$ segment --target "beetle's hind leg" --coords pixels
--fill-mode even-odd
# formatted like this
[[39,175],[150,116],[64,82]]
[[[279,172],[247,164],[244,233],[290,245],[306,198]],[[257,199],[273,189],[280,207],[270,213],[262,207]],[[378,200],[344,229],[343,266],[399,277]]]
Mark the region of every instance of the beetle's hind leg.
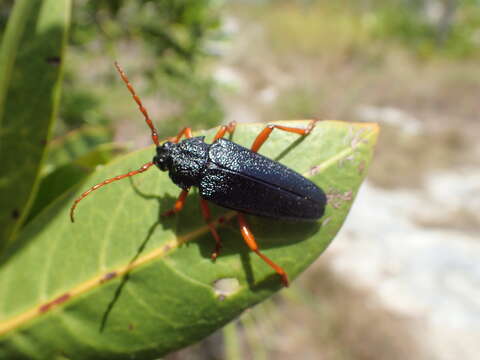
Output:
[[258,255],[271,267],[280,275],[282,283],[287,287],[289,286],[289,282],[288,277],[286,273],[283,268],[276,264],[266,256],[259,251],[259,248],[252,233],[249,228],[244,216],[242,213],[238,213],[238,219],[240,227],[241,233],[248,247]]
[[265,127],[262,131],[256,138],[253,144],[252,143],[251,151],[256,152],[258,151],[268,138],[273,130],[276,129],[282,130],[288,132],[295,133],[303,136],[307,135],[312,131],[316,124],[317,120],[312,120],[306,128],[304,128],[286,127],[288,126],[270,124]]
[[217,132],[213,140],[213,142],[224,136],[226,132],[231,133],[233,133],[237,124],[235,121],[231,121],[226,125],[222,125]]
[[212,253],[211,256],[212,260],[217,260],[215,259],[219,256],[222,246],[221,239],[214,225],[211,221],[211,215],[210,210],[208,206],[208,202],[204,199],[200,199],[200,203],[202,212],[202,214],[210,230],[210,231],[216,242],[215,248]]

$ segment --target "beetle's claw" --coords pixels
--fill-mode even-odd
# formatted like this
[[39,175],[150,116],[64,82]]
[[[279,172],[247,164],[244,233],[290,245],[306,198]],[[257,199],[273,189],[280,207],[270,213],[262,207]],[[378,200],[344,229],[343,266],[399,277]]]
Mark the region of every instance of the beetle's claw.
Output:
[[215,250],[211,253],[211,257],[212,261],[214,261],[215,262],[217,258],[220,254],[221,246],[219,245],[217,246],[216,246]]
[[289,282],[288,277],[286,273],[282,274],[280,274],[281,278],[281,280],[282,282],[285,287],[289,287]]
[[306,129],[306,134],[304,135],[307,135],[313,130],[316,125],[316,123],[320,120],[314,119],[312,120],[311,120]]

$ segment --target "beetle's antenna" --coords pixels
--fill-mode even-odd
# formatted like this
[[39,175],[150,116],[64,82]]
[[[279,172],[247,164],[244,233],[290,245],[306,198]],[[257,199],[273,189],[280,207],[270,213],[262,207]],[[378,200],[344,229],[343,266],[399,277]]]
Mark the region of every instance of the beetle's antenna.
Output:
[[92,192],[103,186],[122,179],[124,178],[133,176],[146,171],[155,163],[149,162],[145,164],[139,169],[134,171],[131,171],[125,174],[119,175],[109,179],[107,179],[102,182],[95,185],[88,190],[81,194],[79,198],[76,199],[71,207],[70,212],[70,216],[71,222],[74,222],[74,212],[79,202],[87,196]]
[[138,105],[140,111],[141,111],[145,118],[146,123],[150,127],[151,131],[151,136],[153,141],[155,145],[159,146],[159,142],[158,135],[157,131],[146,109],[143,105],[140,98],[136,93],[126,74],[117,62],[115,60],[115,66],[122,79],[126,85],[133,98]]

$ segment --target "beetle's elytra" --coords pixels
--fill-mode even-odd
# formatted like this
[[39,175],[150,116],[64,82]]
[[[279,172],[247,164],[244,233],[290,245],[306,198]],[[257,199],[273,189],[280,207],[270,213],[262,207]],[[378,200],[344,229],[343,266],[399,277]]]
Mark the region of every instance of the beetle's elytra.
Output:
[[311,132],[315,125],[314,119],[307,127],[302,129],[278,125],[269,125],[257,136],[250,150],[222,137],[228,132],[234,132],[235,122],[220,127],[211,144],[205,143],[204,137],[192,137],[191,129],[187,127],[181,130],[177,136],[161,144],[156,130],[150,117],[122,69],[115,63],[116,68],[143,114],[151,132],[152,139],[157,147],[155,158],[137,170],[108,179],[92,187],[75,200],[70,211],[71,222],[74,222],[74,211],[79,202],[93,191],[112,182],[144,172],[154,165],[162,171],[168,171],[169,177],[182,190],[172,209],[162,215],[169,216],[181,211],[191,187],[198,187],[202,213],[217,244],[212,254],[212,259],[216,260],[221,248],[221,240],[212,222],[208,205],[208,201],[223,207],[236,210],[241,233],[249,248],[256,253],[279,274],[284,285],[289,286],[288,277],[283,269],[261,253],[243,214],[248,214],[279,219],[315,221],[323,216],[327,200],[324,192],[312,182],[291,169],[257,153],[274,129],[290,132],[305,136]]

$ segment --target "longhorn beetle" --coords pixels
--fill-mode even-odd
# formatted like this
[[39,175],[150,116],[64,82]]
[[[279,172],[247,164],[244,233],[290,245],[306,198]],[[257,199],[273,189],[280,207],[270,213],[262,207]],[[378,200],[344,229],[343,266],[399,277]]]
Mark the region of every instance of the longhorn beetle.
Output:
[[151,137],[157,149],[152,161],[148,162],[138,169],[103,181],[81,194],[71,206],[70,217],[74,223],[74,211],[79,202],[92,192],[107,184],[145,172],[155,164],[161,171],[168,171],[170,179],[182,189],[180,194],[173,207],[161,215],[169,216],[181,211],[185,203],[189,190],[193,186],[198,187],[202,214],[216,243],[215,248],[211,255],[212,261],[217,258],[222,247],[220,238],[211,218],[208,201],[226,208],[236,210],[241,233],[248,247],[257,254],[279,274],[284,285],[288,287],[289,281],[285,271],[261,252],[243,214],[249,214],[283,220],[298,220],[315,221],[323,216],[327,200],[324,192],[312,182],[296,172],[277,162],[260,155],[258,151],[268,138],[273,130],[277,129],[305,136],[311,132],[315,125],[315,119],[304,129],[279,125],[268,125],[258,134],[250,150],[222,137],[226,134],[234,131],[236,123],[232,122],[219,128],[211,144],[204,143],[204,137],[193,137],[191,128],[185,127],[173,138],[161,144],[159,140],[157,131],[149,115],[122,68],[115,62],[116,69],[138,106],[151,130]]

